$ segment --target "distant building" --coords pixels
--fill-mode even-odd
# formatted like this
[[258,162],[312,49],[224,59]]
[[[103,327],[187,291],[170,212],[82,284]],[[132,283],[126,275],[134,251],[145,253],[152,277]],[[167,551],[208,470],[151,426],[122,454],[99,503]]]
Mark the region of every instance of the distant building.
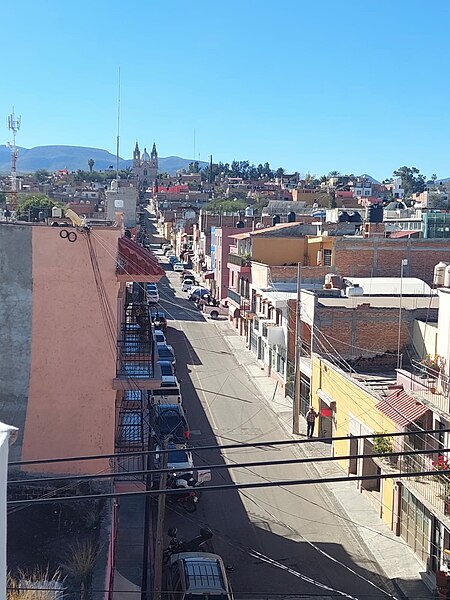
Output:
[[150,156],[145,147],[142,156],[138,145],[137,141],[135,147],[133,154],[133,175],[137,178],[139,183],[144,187],[147,187],[155,182],[158,174],[158,155],[155,143],[153,145]]

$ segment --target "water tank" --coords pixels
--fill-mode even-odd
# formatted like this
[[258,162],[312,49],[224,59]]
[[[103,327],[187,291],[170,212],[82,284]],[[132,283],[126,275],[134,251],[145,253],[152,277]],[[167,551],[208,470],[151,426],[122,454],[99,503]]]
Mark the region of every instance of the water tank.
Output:
[[287,222],[290,223],[295,222],[296,220],[296,213],[294,211],[290,211],[287,216]]
[[364,295],[364,291],[362,287],[357,284],[355,284],[355,285],[347,287],[345,291],[345,295],[348,297],[357,296],[362,296]]
[[325,275],[325,279],[324,288],[327,289],[342,289],[342,280],[341,276],[331,273],[329,273]]
[[245,217],[253,217],[254,211],[253,212],[253,207],[249,206],[247,206],[245,210]]
[[445,269],[444,282],[444,286],[446,287],[450,287],[450,265],[448,265]]
[[446,268],[448,267],[449,263],[447,262],[442,261],[435,265],[434,270],[433,283],[436,287],[440,287],[444,285]]
[[274,226],[280,223],[281,219],[279,215],[274,215],[272,218],[272,226]]
[[52,218],[61,218],[62,216],[62,211],[61,207],[53,206],[52,209]]
[[369,206],[367,210],[367,221],[370,223],[382,223],[383,221],[383,205],[381,204],[375,204],[370,206]]

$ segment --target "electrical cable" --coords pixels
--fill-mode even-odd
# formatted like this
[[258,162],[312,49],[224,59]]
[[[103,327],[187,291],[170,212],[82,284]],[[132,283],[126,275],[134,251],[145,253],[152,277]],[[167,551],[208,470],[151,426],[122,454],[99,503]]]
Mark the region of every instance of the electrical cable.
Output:
[[[280,440],[237,443],[221,445],[218,444],[196,447],[196,451],[221,449],[239,449],[248,447],[261,448],[275,446],[282,446],[286,445],[325,442],[344,441],[349,441],[349,435],[344,436],[334,436],[326,438],[296,439],[286,439]],[[122,453],[118,453],[91,455],[84,455],[61,458],[36,459],[24,461],[15,461],[8,463],[8,466],[18,466],[50,463],[71,462],[75,461],[94,460],[105,458],[114,458],[124,456],[134,456],[152,454],[166,452],[171,452],[168,450],[161,449],[157,451],[156,450]],[[450,429],[433,429],[422,432],[396,432],[369,434],[361,434],[352,436],[352,439],[366,439],[392,437],[401,437],[407,435],[416,435],[424,433],[437,433],[439,432],[450,433]]]
[[[323,484],[356,481],[376,481],[386,479],[404,479],[422,476],[436,476],[436,470],[429,470],[427,471],[414,472],[384,473],[373,475],[351,475],[344,477],[322,477],[306,479],[284,480],[271,481],[262,483],[256,483],[252,482],[246,483],[232,484],[209,486],[204,486],[201,491],[226,491],[242,489],[273,487]],[[136,497],[150,495],[179,493],[178,489],[168,489],[164,490],[153,490],[147,491],[94,494],[43,499],[16,500],[7,502],[9,506],[22,505],[28,503],[32,504],[53,502],[58,501],[76,501],[82,499],[109,498],[125,497],[127,496]],[[450,476],[450,469],[439,470],[439,474],[443,476]]]

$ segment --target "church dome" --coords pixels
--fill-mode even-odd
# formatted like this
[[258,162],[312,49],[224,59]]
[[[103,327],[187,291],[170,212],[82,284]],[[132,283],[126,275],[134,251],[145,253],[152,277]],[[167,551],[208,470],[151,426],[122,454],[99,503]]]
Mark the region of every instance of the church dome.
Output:
[[143,162],[150,161],[150,157],[146,149],[145,147],[141,159]]

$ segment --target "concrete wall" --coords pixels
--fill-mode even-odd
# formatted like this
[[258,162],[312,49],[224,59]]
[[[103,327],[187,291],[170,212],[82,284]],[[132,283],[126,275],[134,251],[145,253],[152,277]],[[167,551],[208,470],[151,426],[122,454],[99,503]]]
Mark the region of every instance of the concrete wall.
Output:
[[132,186],[126,187],[119,187],[119,190],[113,189],[105,191],[107,206],[107,219],[114,221],[116,213],[121,212],[124,214],[124,227],[136,227],[136,218],[138,194],[137,189]]
[[7,422],[19,429],[17,442],[11,447],[10,460],[19,460],[21,454],[26,414],[31,358],[32,296],[32,257],[31,244],[33,227],[0,223],[0,392],[0,420]]
[[[99,293],[89,255],[87,233],[77,233],[78,237],[74,244],[60,238],[60,229],[47,227],[33,227],[32,247],[33,265],[32,348],[31,371],[22,455],[23,460],[29,459],[110,453],[114,451],[115,400],[116,392],[111,388],[116,369],[115,352],[115,339],[117,335],[117,299],[120,285],[116,279],[115,266],[120,229],[95,229],[91,238],[111,312],[110,316],[115,330],[112,335],[108,334],[99,298]],[[48,465],[44,471],[57,472],[93,472],[108,468],[108,461],[100,460],[91,462]]]
[[252,237],[252,259],[258,262],[270,265],[282,265],[301,262],[304,263],[306,245],[306,241],[304,237],[281,238],[273,237],[267,237],[260,235],[256,235]]

